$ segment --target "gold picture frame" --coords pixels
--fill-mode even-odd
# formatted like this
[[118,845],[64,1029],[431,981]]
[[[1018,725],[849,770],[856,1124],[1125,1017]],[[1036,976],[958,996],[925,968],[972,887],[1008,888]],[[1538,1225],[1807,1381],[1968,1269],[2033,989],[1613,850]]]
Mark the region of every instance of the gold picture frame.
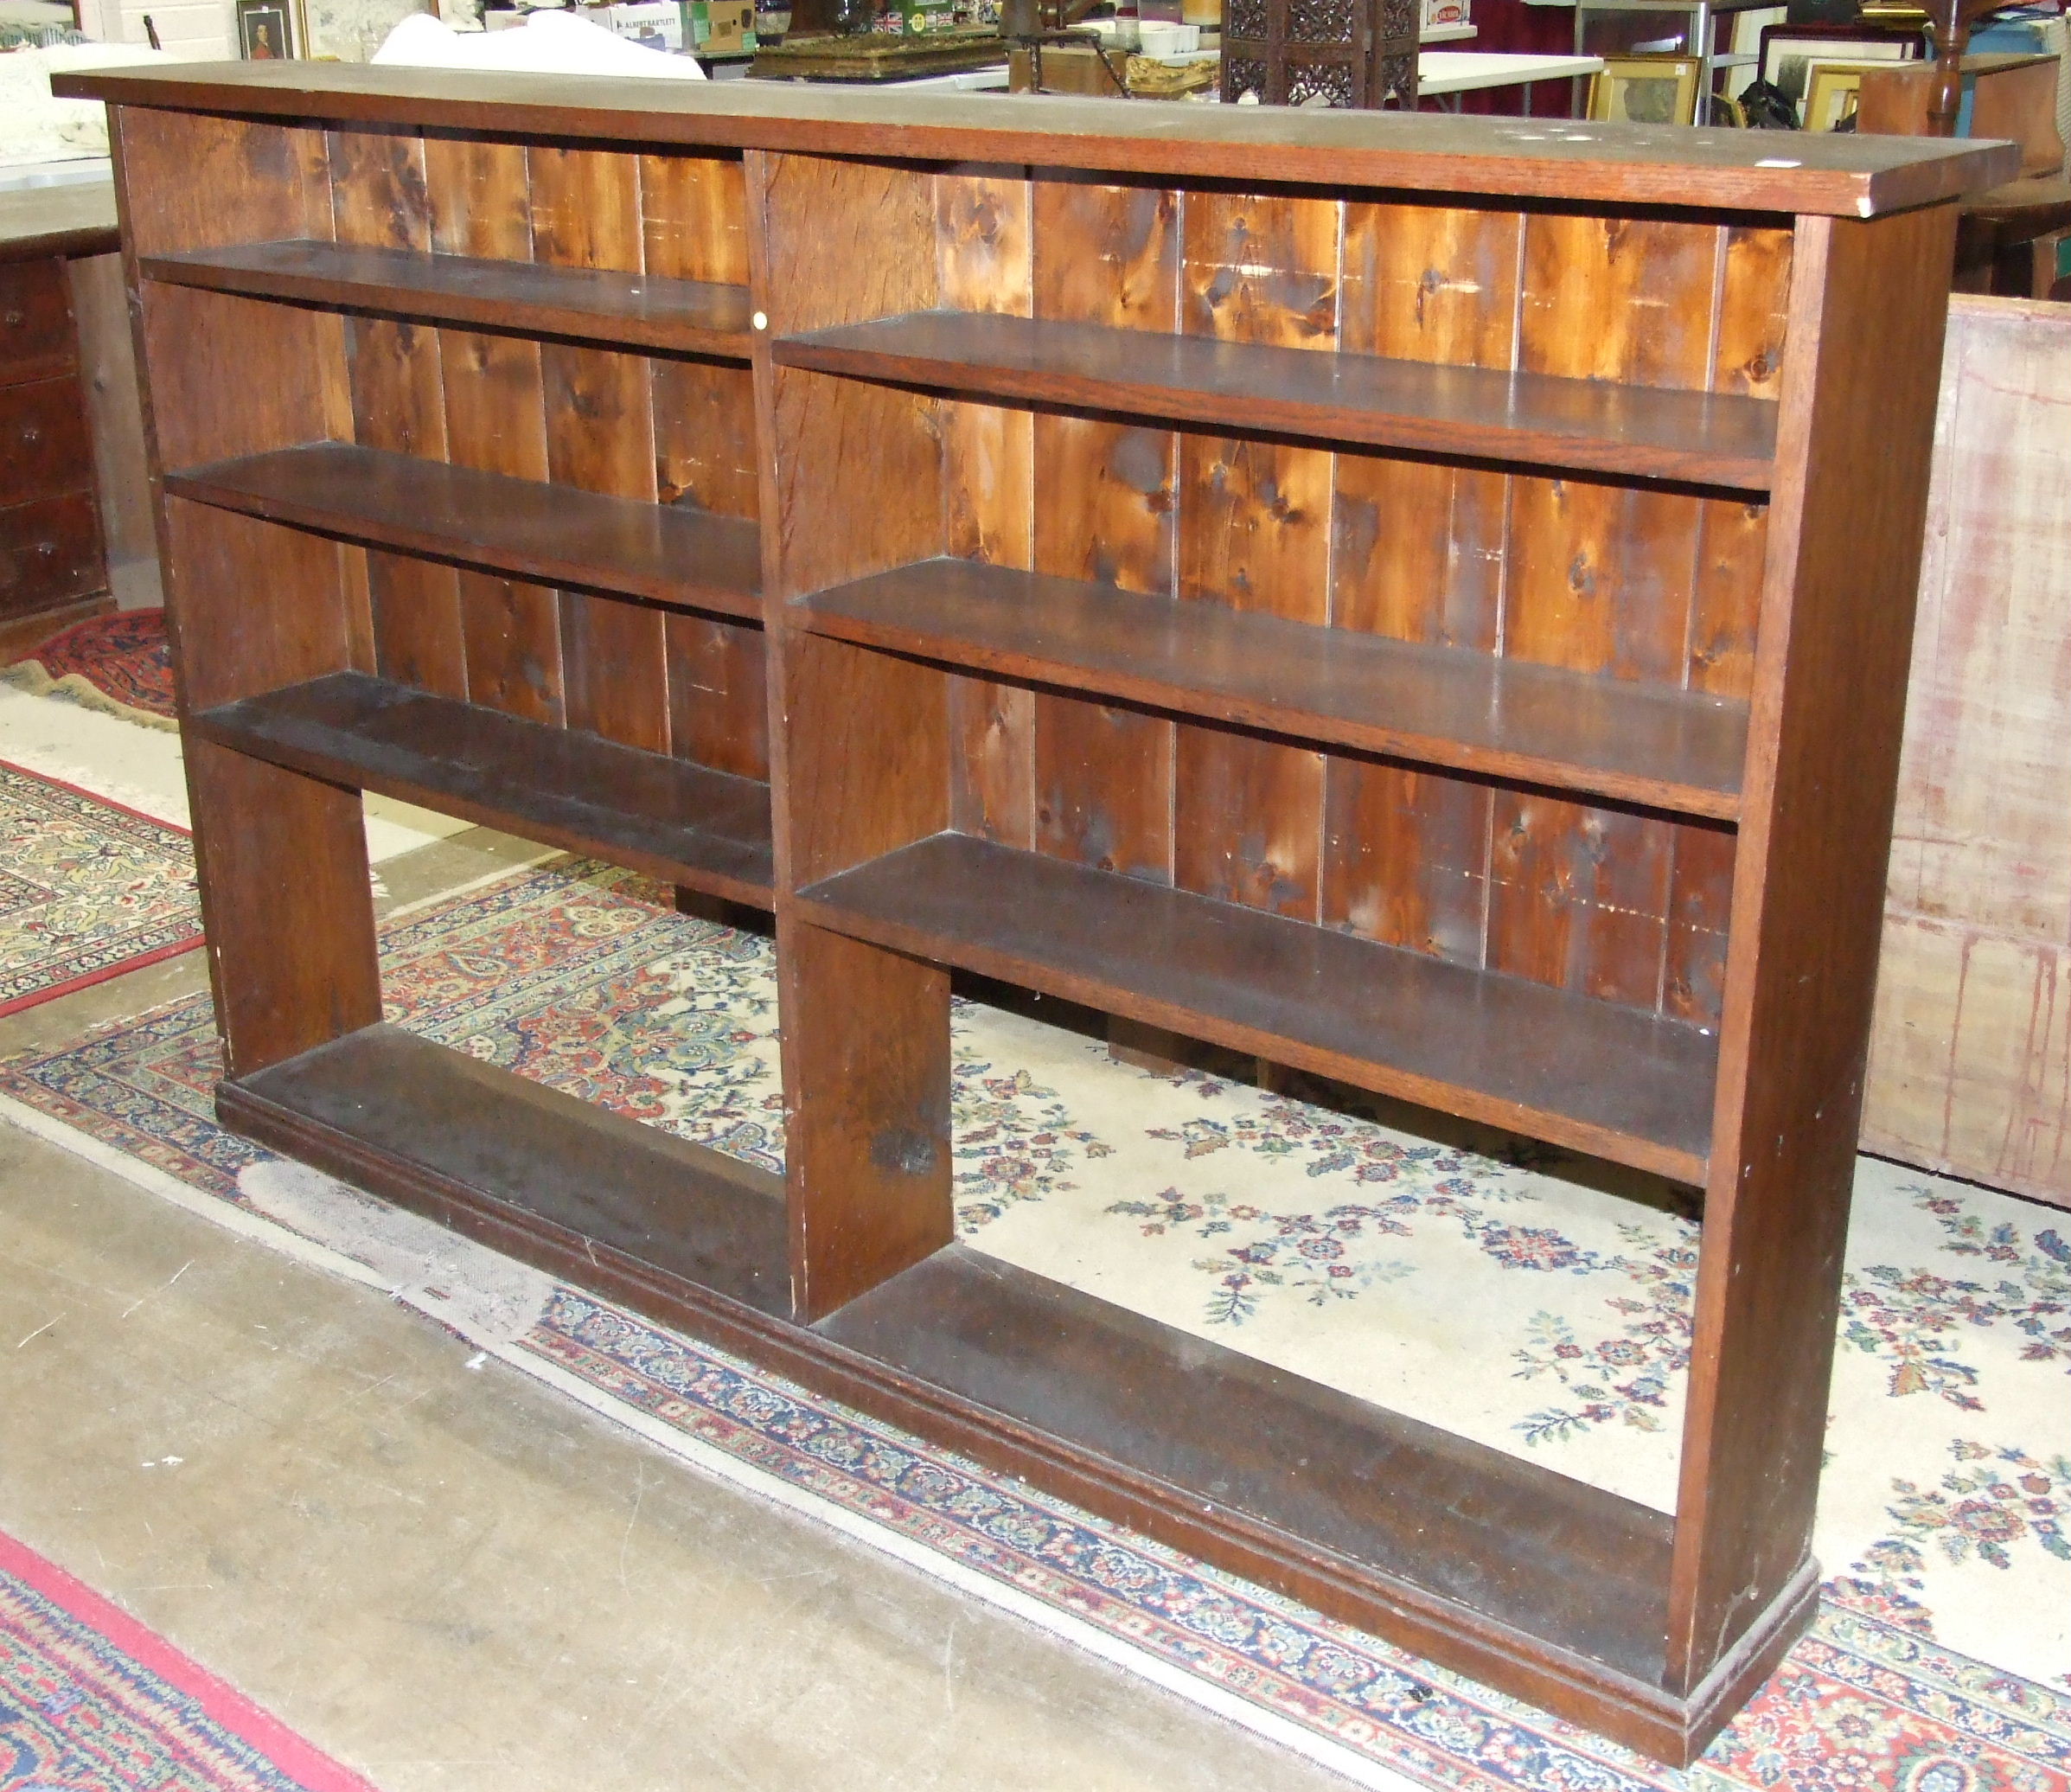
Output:
[[1859,103],[1861,82],[1864,74],[1891,66],[1888,64],[1814,63],[1810,69],[1803,112],[1803,128],[1807,131],[1832,131],[1854,119]]
[[1602,71],[1591,77],[1587,114],[1589,120],[1686,125],[1694,122],[1700,67],[1698,58],[1655,55],[1607,57]]

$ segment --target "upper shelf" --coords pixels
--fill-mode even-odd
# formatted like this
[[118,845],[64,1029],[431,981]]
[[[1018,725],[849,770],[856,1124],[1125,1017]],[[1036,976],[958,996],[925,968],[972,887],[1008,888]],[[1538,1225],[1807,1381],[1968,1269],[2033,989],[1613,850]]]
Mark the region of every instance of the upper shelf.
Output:
[[54,93],[121,105],[342,123],[422,124],[513,137],[580,138],[601,144],[668,144],[1129,172],[1458,195],[1542,196],[1587,202],[1866,217],[1978,192],[2016,177],[2020,153],[2012,144],[1825,133],[1772,133],[1422,113],[1189,106],[1040,96],[828,91],[801,82],[689,83],[299,61],[261,61],[54,74]]
[[1269,345],[994,314],[935,310],[778,339],[772,351],[779,363],[837,374],[994,396],[1361,445],[1765,491],[1772,482],[1778,406],[1771,400]]
[[1053,684],[1300,738],[1719,820],[1737,819],[1748,714],[1746,702],[1232,610],[1220,604],[1140,595],[1099,585],[951,559],[936,559],[893,569],[801,598],[791,606],[809,629],[834,637],[1031,682]]
[[165,475],[168,493],[273,522],[495,572],[533,582],[630,594],[751,620],[761,619],[758,533],[753,522],[477,470],[438,461],[346,444],[323,443],[251,455]]
[[139,272],[152,280],[258,297],[514,331],[745,360],[749,357],[751,302],[743,286],[301,239],[245,244],[142,259]]

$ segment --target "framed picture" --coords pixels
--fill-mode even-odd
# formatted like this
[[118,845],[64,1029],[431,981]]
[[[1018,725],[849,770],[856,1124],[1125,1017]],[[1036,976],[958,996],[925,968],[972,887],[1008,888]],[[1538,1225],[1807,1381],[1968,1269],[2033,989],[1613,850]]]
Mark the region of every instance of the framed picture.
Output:
[[438,14],[437,0],[292,0],[300,16],[302,54],[314,60],[368,61],[391,30],[404,18],[416,13]]
[[1831,131],[1855,128],[1863,75],[1882,65],[1818,63],[1811,70],[1802,114],[1803,128],[1807,131]]
[[1856,27],[1769,26],[1761,32],[1761,79],[1778,87],[1797,106],[1801,124],[1814,129],[1805,114],[1813,73],[1824,65],[1858,68],[1864,64],[1878,66],[1912,60],[1921,54],[1922,39],[1916,34],[1863,31]]
[[236,0],[235,10],[240,56],[245,60],[286,60],[296,54],[288,0]]
[[1635,55],[1606,58],[1603,71],[1591,77],[1587,117],[1592,120],[1684,125],[1693,123],[1701,61],[1694,57]]

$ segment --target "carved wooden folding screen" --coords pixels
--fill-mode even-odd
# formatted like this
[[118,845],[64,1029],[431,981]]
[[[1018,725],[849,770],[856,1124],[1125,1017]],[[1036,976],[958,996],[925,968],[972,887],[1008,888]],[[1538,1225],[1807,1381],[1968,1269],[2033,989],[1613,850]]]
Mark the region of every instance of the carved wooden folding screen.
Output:
[[1414,109],[1416,104],[1419,15],[1416,0],[1228,0],[1225,15],[1222,74],[1223,98],[1231,101],[1249,91],[1268,104],[1323,103],[1340,107]]

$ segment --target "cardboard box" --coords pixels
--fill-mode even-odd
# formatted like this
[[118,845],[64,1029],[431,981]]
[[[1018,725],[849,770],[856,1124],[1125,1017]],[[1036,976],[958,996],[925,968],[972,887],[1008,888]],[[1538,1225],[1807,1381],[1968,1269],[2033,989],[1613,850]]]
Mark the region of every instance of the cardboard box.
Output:
[[710,57],[752,54],[757,48],[754,0],[681,0],[687,35],[692,53]]
[[1471,22],[1469,16],[1471,0],[1422,0],[1422,25],[1427,29],[1436,26],[1462,24]]
[[620,36],[650,48],[677,54],[685,48],[683,10],[679,0],[635,0],[635,3],[616,3],[602,10],[607,28]]

